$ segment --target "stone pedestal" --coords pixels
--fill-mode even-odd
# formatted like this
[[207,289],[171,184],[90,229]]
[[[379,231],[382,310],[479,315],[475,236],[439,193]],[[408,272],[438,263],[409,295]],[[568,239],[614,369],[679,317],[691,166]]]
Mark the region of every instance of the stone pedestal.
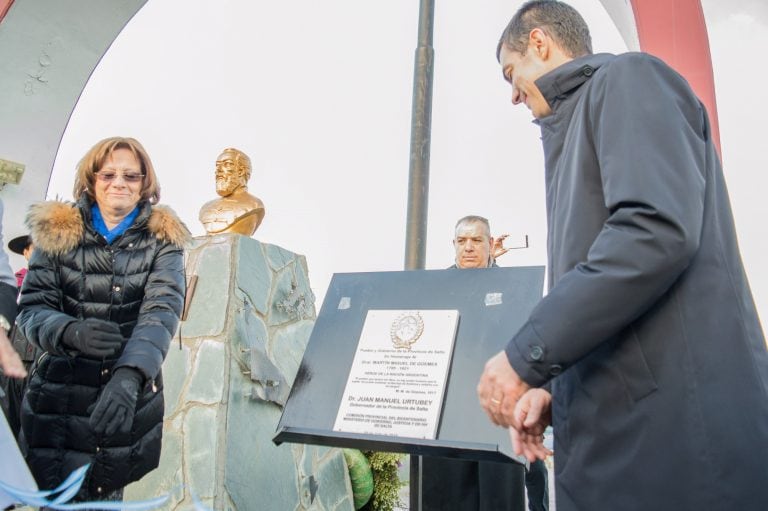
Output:
[[343,455],[340,449],[292,444],[274,445],[271,441],[315,320],[314,297],[309,287],[305,257],[234,233],[196,239],[187,254],[187,281],[196,281],[193,295],[163,367],[166,405],[163,446],[159,468],[125,489],[125,500],[139,500],[170,492],[173,497],[163,510],[189,509],[195,497],[211,510],[337,511],[353,509],[351,488]]

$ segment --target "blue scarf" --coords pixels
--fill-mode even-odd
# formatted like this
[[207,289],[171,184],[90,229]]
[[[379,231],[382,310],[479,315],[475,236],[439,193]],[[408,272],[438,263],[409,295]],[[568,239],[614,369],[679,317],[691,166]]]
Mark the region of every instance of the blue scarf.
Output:
[[91,206],[92,222],[94,229],[105,238],[108,244],[110,244],[121,235],[133,224],[139,213],[139,206],[135,207],[120,223],[111,230],[107,228],[102,215],[96,203]]

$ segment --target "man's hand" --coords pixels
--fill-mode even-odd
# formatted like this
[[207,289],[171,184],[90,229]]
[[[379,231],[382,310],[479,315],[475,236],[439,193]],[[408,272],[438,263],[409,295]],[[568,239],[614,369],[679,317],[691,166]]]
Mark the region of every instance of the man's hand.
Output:
[[478,396],[482,407],[494,424],[505,427],[511,426],[514,422],[514,413],[518,400],[531,387],[521,379],[510,365],[504,350],[490,359],[486,364],[477,388]]
[[492,254],[493,260],[503,255],[509,251],[509,249],[503,246],[504,241],[510,234],[502,234],[494,239],[494,242],[492,248]]
[[4,329],[0,327],[0,368],[7,377],[16,378],[24,378],[27,374],[22,361],[9,339]]
[[538,459],[544,459],[553,453],[543,445],[545,428],[551,424],[551,394],[543,389],[536,388],[528,391],[520,398],[514,412],[514,423],[510,433],[514,454],[522,455],[532,462]]
[[62,335],[62,342],[66,345],[90,356],[101,358],[112,355],[118,352],[122,344],[123,339],[119,326],[114,322],[91,318],[76,321],[68,325]]

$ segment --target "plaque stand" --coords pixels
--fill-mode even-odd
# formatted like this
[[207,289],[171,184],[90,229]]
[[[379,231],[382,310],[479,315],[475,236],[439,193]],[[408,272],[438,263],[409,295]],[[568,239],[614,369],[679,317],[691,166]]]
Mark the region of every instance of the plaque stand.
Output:
[[[507,431],[492,424],[478,404],[476,386],[487,360],[503,349],[510,338],[524,323],[532,309],[541,298],[544,276],[543,267],[429,270],[335,274],[331,281],[273,440],[278,445],[284,442],[406,453],[411,455],[411,499],[421,500],[421,455],[525,464],[525,460],[515,458]],[[437,431],[434,438],[409,438],[383,434],[337,431],[334,426],[369,310],[412,310],[458,310],[459,318]],[[524,490],[521,484],[521,503]]]

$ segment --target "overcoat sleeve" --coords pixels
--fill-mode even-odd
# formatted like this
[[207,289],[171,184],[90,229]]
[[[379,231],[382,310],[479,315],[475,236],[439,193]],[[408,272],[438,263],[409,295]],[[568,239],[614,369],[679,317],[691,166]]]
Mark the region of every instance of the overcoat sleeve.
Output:
[[155,379],[160,371],[164,359],[168,351],[171,340],[177,328],[184,303],[185,285],[183,249],[169,243],[164,243],[155,256],[144,291],[144,296],[136,324],[123,352],[114,368],[132,367],[140,370],[147,379]]
[[618,59],[603,76],[595,75],[592,94],[582,129],[587,130],[584,144],[577,149],[594,151],[598,163],[607,219],[592,244],[585,259],[560,276],[505,349],[512,366],[527,383],[538,387],[620,332],[656,303],[688,267],[698,248],[702,226],[705,187],[707,123],[705,112],[685,81],[662,62],[643,54]]

